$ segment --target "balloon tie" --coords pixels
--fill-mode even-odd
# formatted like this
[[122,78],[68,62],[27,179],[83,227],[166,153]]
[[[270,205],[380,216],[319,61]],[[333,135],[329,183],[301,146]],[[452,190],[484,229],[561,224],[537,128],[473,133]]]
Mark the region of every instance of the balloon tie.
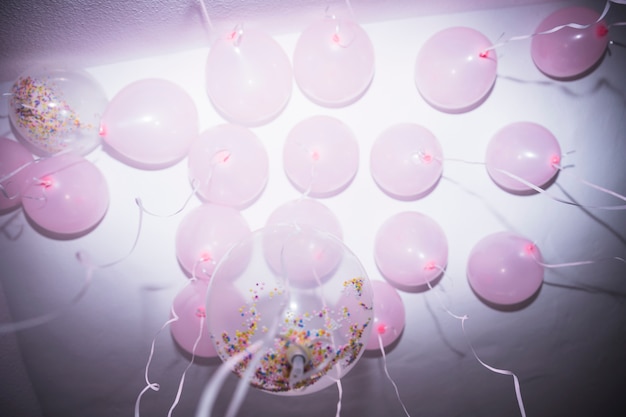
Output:
[[396,396],[405,413],[407,417],[411,417],[405,405],[400,396],[399,389],[397,385],[391,376],[388,369],[386,356],[381,334],[379,331],[377,335],[378,339],[379,345],[383,361],[383,368],[386,376],[392,385],[395,391]]
[[211,20],[204,0],[198,0],[198,2],[200,6],[203,17],[208,28],[210,33],[214,33],[214,27]]
[[340,417],[341,409],[342,408],[343,390],[341,379],[337,379],[336,382],[337,387],[338,391],[338,401],[336,407],[336,417]]

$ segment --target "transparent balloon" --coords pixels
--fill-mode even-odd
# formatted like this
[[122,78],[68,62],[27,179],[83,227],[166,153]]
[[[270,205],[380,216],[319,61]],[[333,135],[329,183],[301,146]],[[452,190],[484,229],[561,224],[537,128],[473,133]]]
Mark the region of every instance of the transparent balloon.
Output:
[[384,277],[394,286],[401,289],[414,289],[427,285],[440,276],[448,261],[448,245],[446,237],[441,227],[430,217],[414,211],[405,211],[392,216],[381,225],[375,237],[374,255],[377,266]]
[[[603,20],[599,21],[600,15],[595,10],[584,7],[573,6],[562,8],[554,12],[541,21],[535,31],[538,35],[534,37],[531,43],[531,56],[538,69],[548,76],[558,79],[568,79],[583,76],[597,64],[605,53],[609,42],[608,29]],[[569,24],[580,25],[581,27],[558,27]],[[543,32],[550,32],[552,33],[540,34]],[[560,29],[551,31],[556,28]]]
[[359,162],[359,149],[357,141],[351,129],[342,122],[334,117],[318,115],[299,122],[289,133],[283,148],[283,162],[286,175],[295,187],[306,194],[315,197],[328,197],[338,194],[348,186],[356,174]]
[[279,44],[269,34],[249,28],[238,27],[229,34],[216,40],[210,49],[206,64],[206,81],[208,96],[215,108],[227,121],[247,126],[257,126],[271,121],[284,109],[291,95],[293,82],[292,68],[288,57]]
[[195,104],[186,91],[176,84],[164,79],[144,79],[129,84],[116,94],[107,107],[102,119],[101,134],[106,144],[110,146],[113,155],[131,166],[150,169],[171,166],[186,156],[191,142],[198,134],[198,114]]
[[103,89],[95,79],[85,71],[58,67],[44,67],[32,68],[18,77],[11,89],[9,118],[20,139],[23,139],[33,152],[42,155],[50,155],[65,150],[70,150],[82,154],[90,152],[100,144],[99,129],[100,120],[108,102]]
[[268,181],[269,171],[269,159],[263,143],[259,139],[250,129],[232,124],[223,124],[214,127],[202,133],[192,144],[189,151],[188,159],[189,177],[199,196],[205,201],[241,209],[247,207],[259,197]]
[[499,232],[487,236],[480,240],[473,248],[470,253],[467,266],[467,277],[472,288],[479,297],[494,305],[509,306],[518,305],[530,299],[537,293],[543,281],[544,271],[541,254],[538,248],[528,239],[510,232]]
[[486,153],[486,167],[489,175],[499,186],[508,191],[517,192],[525,192],[534,190],[527,183],[541,188],[552,180],[558,172],[561,155],[561,150],[558,142],[553,134],[543,126],[532,122],[517,122],[508,125],[497,132],[489,142]]
[[485,53],[493,44],[481,33],[473,29],[465,27],[452,27],[438,32],[428,39],[421,48],[417,56],[414,75],[416,85],[424,100],[433,107],[444,112],[457,113],[472,110],[483,102],[490,92],[496,80],[497,64],[497,55],[492,51]]
[[370,157],[370,171],[375,181],[381,189],[393,197],[401,199],[415,199],[423,196],[432,190],[441,177],[443,168],[442,161],[443,155],[441,147],[436,137],[427,129],[419,125],[410,123],[404,123],[390,127],[378,136],[372,147]]
[[366,346],[366,350],[379,350],[381,340],[383,347],[386,347],[397,341],[404,330],[406,317],[404,304],[400,295],[396,289],[388,283],[384,281],[371,281],[373,293],[374,313],[373,328]]
[[210,279],[215,267],[230,248],[251,233],[248,224],[239,211],[233,208],[211,204],[203,204],[189,212],[181,221],[177,229],[175,239],[176,255],[179,262],[186,272],[195,277],[202,280]]
[[332,107],[339,107],[353,103],[361,97],[370,85],[374,74],[375,65],[374,50],[371,42],[366,32],[356,23],[347,19],[327,18],[313,23],[303,31],[298,40],[293,55],[294,77],[302,92],[314,102],[321,105]]
[[[241,376],[250,364],[256,364],[250,383],[255,387],[270,393],[289,395],[302,395],[318,391],[334,383],[352,369],[362,354],[369,335],[373,318],[372,291],[368,277],[356,256],[334,236],[305,226],[273,225],[256,232],[233,248],[218,266],[211,281],[207,298],[207,316],[209,332],[220,357],[226,361],[232,356],[245,352],[244,359],[234,366],[234,372]],[[279,250],[282,268],[278,271],[268,265],[266,244],[275,234],[284,235],[279,229],[287,229],[291,236]],[[326,269],[325,256],[335,259],[333,269]],[[240,304],[224,303],[223,299],[234,299],[238,297],[244,299]],[[313,240],[317,243],[313,245],[293,244]],[[232,266],[244,264],[246,269],[234,273],[240,268]],[[260,345],[258,350],[251,347]]]
[[27,184],[27,169],[34,161],[33,156],[22,144],[10,139],[0,137],[0,214],[7,212],[20,206],[23,191]]
[[54,234],[69,236],[86,233],[95,227],[104,216],[108,208],[109,200],[108,187],[105,178],[97,167],[93,163],[78,155],[70,153],[57,155],[43,160],[30,166],[27,170],[29,181],[23,193],[22,202],[25,213],[36,225]]

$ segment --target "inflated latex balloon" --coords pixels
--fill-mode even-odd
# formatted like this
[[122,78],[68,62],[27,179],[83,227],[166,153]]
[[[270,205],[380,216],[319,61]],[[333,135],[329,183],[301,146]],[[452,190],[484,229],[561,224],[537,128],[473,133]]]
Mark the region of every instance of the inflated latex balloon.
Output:
[[[234,366],[234,372],[241,376],[252,362],[257,364],[250,381],[254,387],[272,393],[290,395],[302,395],[318,391],[333,384],[351,370],[362,354],[370,332],[373,317],[371,285],[362,266],[354,254],[333,235],[294,225],[273,225],[252,233],[249,239],[241,242],[226,255],[215,270],[207,298],[207,316],[209,332],[219,355],[225,361],[237,354],[247,352],[246,358]],[[287,228],[293,240],[304,240],[314,238],[328,248],[339,251],[339,263],[331,270],[316,269],[317,259],[303,259],[298,252],[303,248],[289,241],[285,242],[282,259],[283,268],[279,272],[269,267],[264,248],[268,233],[274,233],[277,228]],[[316,282],[315,286],[301,286],[301,277],[296,275],[303,272]],[[229,300],[240,296],[244,301],[240,304],[224,303],[225,298]],[[246,267],[240,272],[233,274],[242,264]],[[251,347],[260,345],[258,350]]]
[[595,10],[576,6],[559,9],[544,19],[536,28],[535,33],[545,32],[563,25],[575,24],[589,27],[582,28],[564,27],[548,34],[540,34],[534,37],[531,43],[531,56],[537,68],[548,76],[559,79],[573,78],[582,75],[592,68],[603,57],[608,45],[608,29],[604,21],[597,21],[601,17]]
[[346,188],[355,176],[358,169],[359,157],[359,150],[357,141],[351,129],[338,119],[328,116],[319,115],[305,119],[292,128],[285,142],[283,150],[283,162],[286,175],[295,187],[306,194],[315,197],[326,197],[338,194]]
[[442,161],[443,155],[441,147],[435,136],[427,129],[416,124],[404,123],[392,126],[379,135],[371,149],[370,160],[370,171],[377,185],[391,196],[402,199],[420,198],[433,188],[442,175]]
[[400,294],[389,283],[382,281],[371,281],[373,293],[374,317],[373,328],[366,346],[366,350],[380,350],[380,344],[379,337],[382,341],[383,347],[387,347],[396,341],[401,335],[405,326],[405,308]]
[[327,207],[318,201],[310,198],[301,198],[286,203],[276,208],[271,214],[266,223],[266,226],[280,224],[294,224],[310,226],[320,231],[331,233],[342,240],[342,230],[339,221],[333,212]]
[[20,137],[32,146],[34,152],[44,155],[50,155],[65,150],[71,150],[85,155],[100,144],[99,131],[100,119],[108,103],[105,93],[97,81],[85,71],[51,67],[42,67],[30,70],[18,77],[11,89],[9,118]]
[[30,166],[27,170],[29,181],[23,193],[22,204],[26,214],[39,227],[55,234],[64,235],[74,235],[84,233],[92,229],[101,221],[107,210],[109,202],[109,194],[106,180],[98,168],[91,162],[78,155],[69,153],[50,157]]
[[163,168],[174,164],[186,156],[191,142],[198,134],[198,113],[194,102],[187,92],[176,84],[164,79],[144,79],[129,84],[116,94],[107,107],[102,119],[101,134],[106,144],[110,146],[113,154],[127,164],[140,168]]
[[216,110],[230,122],[248,126],[261,125],[274,119],[285,107],[291,95],[293,82],[292,68],[288,57],[279,44],[269,35],[261,31],[250,29],[237,28],[228,35],[216,40],[210,49],[206,64],[206,82],[208,95]]
[[423,99],[436,109],[446,112],[456,113],[470,110],[481,104],[490,92],[495,82],[497,69],[497,57],[494,51],[484,52],[493,45],[483,34],[473,29],[465,27],[452,27],[436,33],[425,42],[417,56],[414,76],[417,87]]
[[33,161],[33,156],[23,145],[11,139],[0,137],[0,213],[6,212],[17,207],[21,204],[21,199],[23,191],[27,184],[27,169]]
[[467,268],[467,276],[470,284],[475,293],[484,300],[497,305],[508,306],[522,303],[531,298],[539,289],[543,281],[544,267],[540,264],[542,258],[538,248],[529,240],[510,232],[499,232],[487,236],[478,242],[470,253]]
[[171,324],[170,329],[172,336],[179,346],[190,354],[201,357],[216,357],[217,353],[206,328],[206,307],[205,307],[208,284],[202,281],[192,281],[178,293],[174,299],[172,307],[178,319]]
[[252,131],[244,127],[230,124],[222,124],[214,127],[202,133],[191,145],[188,158],[189,177],[199,196],[204,200],[208,202],[239,208],[244,208],[256,200],[263,190],[268,180],[269,170],[269,161],[267,153],[262,143]]
[[432,218],[418,212],[406,211],[392,216],[381,225],[375,237],[374,255],[377,266],[384,277],[393,285],[401,289],[407,289],[419,287],[426,285],[440,276],[447,264],[448,256],[448,246],[446,237],[442,229]]
[[249,235],[250,231],[249,226],[239,211],[229,207],[210,204],[203,204],[189,212],[182,220],[178,226],[175,239],[176,255],[179,262],[186,272],[199,279],[209,280],[217,264],[232,246]]
[[486,167],[491,178],[500,186],[506,190],[520,192],[533,190],[525,182],[540,187],[549,182],[557,173],[561,155],[561,150],[557,140],[549,130],[538,124],[530,122],[518,122],[507,125],[497,132],[488,144],[486,155]]
[[313,23],[303,31],[298,40],[293,54],[294,77],[298,85],[304,94],[315,103],[326,106],[335,107],[343,106],[354,102],[362,96],[370,84],[374,74],[375,65],[374,50],[371,42],[366,32],[355,22],[344,19],[327,18]]

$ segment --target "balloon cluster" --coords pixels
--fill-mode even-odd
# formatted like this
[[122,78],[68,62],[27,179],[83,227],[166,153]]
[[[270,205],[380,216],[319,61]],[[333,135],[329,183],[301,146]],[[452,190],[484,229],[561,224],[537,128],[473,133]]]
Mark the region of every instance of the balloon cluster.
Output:
[[[99,85],[85,72],[53,68],[32,69],[15,80],[10,95],[10,119],[20,142],[0,137],[0,213],[22,206],[31,222],[53,236],[77,236],[92,230],[104,218],[110,199],[104,175],[84,156],[100,145],[116,158],[137,169],[162,169],[186,159],[190,187],[202,204],[187,213],[178,225],[175,242],[176,257],[190,281],[173,299],[171,335],[179,346],[194,356],[219,357],[225,361],[244,355],[232,370],[258,388],[272,393],[298,395],[317,391],[337,381],[352,368],[365,349],[377,349],[396,343],[405,326],[405,311],[398,291],[432,288],[443,275],[448,262],[448,242],[442,227],[433,218],[416,211],[405,211],[390,217],[379,227],[374,242],[374,261],[385,281],[370,282],[358,259],[343,243],[341,225],[330,209],[311,197],[333,197],[349,186],[359,167],[359,143],[350,128],[335,117],[318,115],[302,120],[287,133],[281,158],[286,176],[303,197],[277,207],[261,230],[252,232],[241,212],[259,198],[268,182],[269,160],[264,144],[251,129],[274,120],[289,103],[294,79],[303,94],[314,103],[326,107],[346,107],[363,97],[374,77],[374,49],[366,32],[354,21],[330,17],[314,22],[302,32],[295,47],[292,66],[284,50],[267,34],[240,26],[214,42],[206,59],[206,95],[225,122],[199,133],[199,115],[193,100],[183,88],[165,79],[144,79],[125,86],[108,102]],[[416,55],[413,77],[419,95],[434,108],[447,113],[467,112],[481,106],[495,87],[498,61],[493,43],[479,31],[465,26],[441,30],[426,40]],[[376,138],[370,153],[370,172],[377,187],[398,200],[416,200],[433,191],[442,176],[444,155],[437,137],[423,125],[404,123],[391,126]],[[529,240],[506,231],[485,237],[471,250],[467,266],[467,279],[478,298],[495,305],[521,305],[537,294],[544,278],[540,250]],[[543,20],[532,35],[531,56],[538,69],[547,76],[564,81],[583,76],[600,63],[608,44],[608,27],[599,13],[582,7],[564,7]],[[499,187],[512,193],[525,193],[549,186],[560,169],[561,148],[549,129],[527,120],[504,126],[490,139],[485,158],[487,174]]]

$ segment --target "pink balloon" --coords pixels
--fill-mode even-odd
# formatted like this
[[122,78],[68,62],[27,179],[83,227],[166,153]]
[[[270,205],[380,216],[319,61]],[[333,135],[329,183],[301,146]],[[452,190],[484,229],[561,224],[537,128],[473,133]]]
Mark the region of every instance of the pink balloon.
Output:
[[262,143],[252,131],[244,127],[230,124],[224,124],[212,128],[204,132],[192,143],[188,157],[189,176],[193,186],[197,188],[198,195],[207,202],[240,208],[244,208],[256,200],[262,192],[267,182],[269,173],[269,161],[267,153]]
[[542,258],[538,248],[528,239],[509,232],[500,232],[489,235],[478,242],[470,252],[467,268],[467,277],[472,288],[477,295],[488,302],[498,305],[515,305],[530,299],[538,290],[543,282],[544,268],[540,263]]
[[267,221],[266,226],[281,224],[294,224],[310,226],[320,231],[331,233],[342,240],[342,231],[339,221],[333,212],[320,202],[316,200],[308,198],[302,198],[283,204],[274,210]]
[[452,27],[438,32],[428,39],[419,52],[417,56],[414,75],[417,88],[424,99],[433,107],[441,111],[454,113],[468,111],[480,105],[492,89],[496,78],[497,64],[497,57],[494,51],[486,52],[493,44],[481,33],[473,29],[465,27]]
[[11,139],[0,137],[0,213],[7,212],[18,207],[21,203],[22,194],[27,184],[27,167],[33,163],[33,156],[23,145]]
[[373,46],[366,32],[355,22],[343,19],[327,18],[313,23],[303,31],[296,45],[293,56],[294,76],[298,85],[304,94],[315,103],[325,106],[336,107],[344,106],[358,100],[364,93],[370,84],[374,74],[375,63]]
[[518,122],[507,125],[496,133],[488,145],[486,153],[486,167],[491,178],[500,186],[506,190],[514,192],[519,192],[532,190],[532,188],[512,176],[518,177],[525,181],[538,187],[542,186],[549,182],[557,173],[561,155],[561,149],[554,135],[546,128],[538,124],[530,122]]
[[239,211],[229,207],[210,204],[203,204],[190,212],[183,218],[178,227],[175,238],[176,254],[179,262],[186,272],[197,278],[207,280],[212,276],[215,267],[232,246],[241,240],[247,237],[250,232],[249,226]]
[[9,117],[18,135],[34,153],[48,155],[67,150],[83,154],[90,152],[101,143],[98,134],[100,119],[108,103],[107,98],[101,86],[91,75],[84,71],[58,67],[44,67],[30,69],[18,77],[11,89]]
[[285,107],[291,95],[293,80],[291,65],[288,57],[278,43],[271,36],[256,30],[238,28],[227,36],[217,39],[210,49],[206,65],[207,93],[216,110],[229,121],[238,124],[253,126],[264,124],[275,118]]
[[374,316],[373,328],[365,348],[368,350],[380,350],[379,336],[382,340],[383,348],[395,342],[401,335],[405,326],[405,308],[401,297],[397,291],[389,284],[383,281],[371,281],[373,294]]
[[318,230],[310,226],[302,224],[289,224],[281,223],[266,225],[263,243],[264,255],[269,265],[275,273],[287,277],[292,285],[301,288],[313,288],[324,282],[332,276],[342,259],[344,249],[337,237],[327,232]]
[[27,169],[29,180],[28,185],[24,191],[22,200],[23,208],[30,219],[40,227],[55,234],[66,235],[73,235],[85,233],[93,228],[100,222],[107,210],[109,202],[109,195],[106,180],[97,167],[87,160],[77,154],[60,154],[41,161]]
[[601,59],[605,52],[608,44],[608,29],[604,21],[598,21],[600,15],[594,10],[583,7],[566,7],[556,11],[545,18],[536,29],[535,33],[546,32],[563,25],[574,24],[590,27],[579,29],[581,28],[564,27],[551,33],[538,35],[533,38],[531,44],[531,56],[537,68],[548,76],[559,79],[575,78],[582,75],[589,70]]
[[338,119],[328,116],[319,115],[305,119],[292,128],[285,142],[283,152],[283,162],[285,171],[288,178],[297,189],[314,197],[328,197],[339,193],[348,186],[356,174],[359,161],[359,150],[357,141],[352,131]]
[[383,276],[394,286],[401,289],[408,289],[423,286],[440,276],[447,264],[448,254],[448,246],[446,237],[440,226],[431,218],[418,212],[409,211],[396,214],[385,221],[376,233],[374,253],[376,263]]
[[101,126],[101,134],[105,142],[119,159],[132,166],[151,169],[167,167],[181,160],[188,152],[191,141],[198,135],[198,116],[195,104],[187,92],[177,85],[164,79],[145,79],[128,84],[111,100],[103,116]]
[[170,329],[172,336],[179,346],[191,354],[201,357],[216,357],[217,353],[214,347],[207,329],[206,318],[206,309],[205,307],[208,284],[201,281],[192,281],[177,294],[173,302],[173,311],[179,319],[171,323]]
[[403,199],[415,199],[423,196],[433,188],[442,175],[442,161],[443,155],[441,147],[435,136],[427,129],[416,124],[404,123],[390,127],[381,133],[374,143],[370,156],[370,171],[378,186],[393,197]]

